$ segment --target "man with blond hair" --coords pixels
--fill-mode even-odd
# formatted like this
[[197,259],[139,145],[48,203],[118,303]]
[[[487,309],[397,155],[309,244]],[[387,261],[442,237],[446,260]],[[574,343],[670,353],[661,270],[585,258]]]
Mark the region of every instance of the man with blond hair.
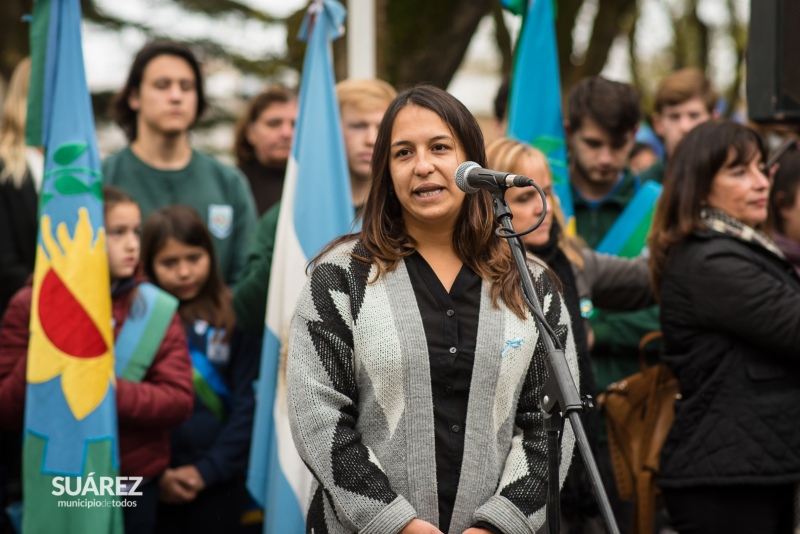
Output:
[[[718,96],[710,81],[701,70],[694,68],[685,68],[672,73],[662,79],[656,91],[654,111],[652,117],[654,131],[663,140],[667,159],[674,153],[676,148],[685,135],[696,126],[715,117]],[[642,181],[653,180],[662,183],[666,165],[666,160],[660,160],[641,174]]]
[[[371,160],[379,125],[387,108],[397,94],[396,90],[385,81],[374,79],[355,79],[339,82],[336,87],[350,178],[352,200],[356,217],[369,195],[371,183]],[[263,335],[269,279],[280,208],[280,201],[264,214],[259,226],[255,240],[251,247],[242,279],[236,287],[234,305],[238,325],[252,335]]]

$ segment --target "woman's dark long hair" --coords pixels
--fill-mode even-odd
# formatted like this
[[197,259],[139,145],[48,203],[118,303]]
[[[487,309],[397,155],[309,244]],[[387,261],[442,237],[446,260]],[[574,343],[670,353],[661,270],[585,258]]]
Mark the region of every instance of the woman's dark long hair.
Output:
[[759,134],[747,126],[727,120],[712,120],[697,126],[689,132],[679,144],[668,166],[664,182],[664,187],[655,212],[649,239],[651,277],[655,294],[659,295],[664,271],[671,248],[682,241],[693,232],[704,229],[701,219],[700,212],[710,192],[714,176],[725,167],[732,167],[750,162],[758,153],[766,162],[766,151]]
[[[390,171],[390,150],[392,129],[398,113],[407,106],[418,106],[432,111],[438,115],[449,128],[464,150],[466,158],[485,168],[486,160],[483,136],[477,121],[461,102],[446,92],[433,86],[421,85],[402,92],[389,105],[379,128],[372,159],[372,187],[364,208],[361,232],[340,238],[331,243],[312,263],[339,244],[358,237],[372,258],[362,258],[377,265],[378,276],[395,269],[400,261],[414,252],[417,246],[413,238],[407,233],[400,203],[392,191],[392,177]],[[525,317],[525,308],[520,288],[520,281],[508,245],[493,234],[498,225],[494,219],[491,197],[487,191],[466,195],[457,220],[453,236],[453,246],[460,259],[483,279],[491,282],[491,292],[494,304],[498,306],[500,297],[517,316]]]
[[158,284],[154,267],[155,257],[171,238],[183,244],[204,249],[209,254],[209,275],[205,284],[194,299],[180,303],[179,312],[184,323],[189,324],[198,319],[204,320],[216,328],[226,328],[226,342],[232,332],[236,322],[233,308],[231,291],[225,284],[218,266],[212,239],[203,221],[192,207],[181,205],[173,205],[152,212],[145,221],[143,230],[142,251],[142,260],[146,276],[154,283]]

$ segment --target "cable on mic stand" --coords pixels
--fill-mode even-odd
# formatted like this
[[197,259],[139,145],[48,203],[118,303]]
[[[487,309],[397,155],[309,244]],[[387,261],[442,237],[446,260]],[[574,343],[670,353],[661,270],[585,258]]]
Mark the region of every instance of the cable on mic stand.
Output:
[[513,215],[504,197],[506,186],[491,191],[495,218],[500,225],[495,232],[497,236],[507,240],[522,281],[523,297],[535,320],[547,352],[545,362],[548,376],[542,389],[541,406],[544,415],[547,434],[548,466],[548,490],[546,514],[549,534],[560,534],[560,496],[559,473],[561,440],[563,433],[565,416],[569,420],[586,467],[595,497],[609,534],[620,534],[617,525],[581,420],[579,414],[593,407],[591,397],[580,397],[567,363],[563,348],[541,310],[530,273],[527,266],[525,248],[520,237],[536,230],[544,220],[547,208],[546,196],[540,187],[533,183],[543,202],[542,213],[538,221],[530,228],[521,232],[515,232],[511,221]]

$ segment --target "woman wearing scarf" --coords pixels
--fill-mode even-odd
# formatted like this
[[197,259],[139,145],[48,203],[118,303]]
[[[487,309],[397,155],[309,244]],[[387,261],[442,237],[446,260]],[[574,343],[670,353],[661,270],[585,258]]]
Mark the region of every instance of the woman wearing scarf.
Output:
[[779,533],[792,531],[794,487],[800,480],[800,285],[800,278],[774,241],[758,229],[766,220],[770,184],[764,170],[766,155],[762,141],[752,129],[729,121],[712,121],[694,128],[683,140],[670,163],[664,189],[655,215],[650,240],[652,279],[660,300],[665,353],[663,357],[678,379],[681,397],[675,404],[675,420],[663,449],[659,482],[674,528],[683,534],[704,533]]

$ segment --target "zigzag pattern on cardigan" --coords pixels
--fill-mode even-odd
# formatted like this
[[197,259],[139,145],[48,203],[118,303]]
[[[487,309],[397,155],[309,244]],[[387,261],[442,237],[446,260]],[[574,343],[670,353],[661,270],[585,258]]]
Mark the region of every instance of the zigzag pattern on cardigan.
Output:
[[[438,524],[433,411],[427,345],[414,294],[404,263],[373,282],[376,267],[352,256],[370,257],[359,241],[352,241],[335,248],[318,263],[299,301],[291,330],[287,382],[292,433],[299,452],[316,479],[308,509],[307,531],[315,534],[357,532],[384,534],[397,532],[414,517]],[[509,533],[534,533],[544,522],[546,494],[546,449],[544,423],[539,404],[540,391],[546,377],[543,347],[532,319],[522,320],[501,304],[500,309],[493,307],[486,282],[482,289],[478,333],[467,417],[463,463],[450,531],[461,533],[477,520],[484,520]],[[531,264],[535,287],[547,320],[564,347],[573,376],[578,382],[577,361],[568,312],[552,282],[541,267]],[[561,484],[565,478],[575,440],[567,422],[562,442]]]

